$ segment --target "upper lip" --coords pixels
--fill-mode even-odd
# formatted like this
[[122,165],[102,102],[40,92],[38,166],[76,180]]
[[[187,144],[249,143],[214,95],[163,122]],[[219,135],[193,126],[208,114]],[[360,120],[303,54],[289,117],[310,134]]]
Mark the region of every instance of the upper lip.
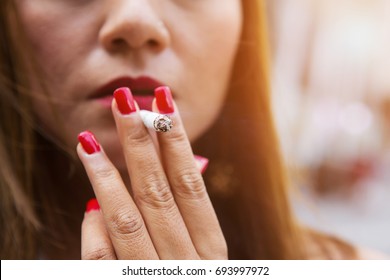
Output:
[[99,98],[107,96],[112,95],[115,90],[121,87],[126,87],[130,88],[133,95],[141,95],[146,96],[154,94],[154,89],[163,85],[162,83],[152,78],[145,76],[141,76],[136,78],[128,77],[120,77],[112,80],[102,86],[95,91],[90,95],[90,98]]

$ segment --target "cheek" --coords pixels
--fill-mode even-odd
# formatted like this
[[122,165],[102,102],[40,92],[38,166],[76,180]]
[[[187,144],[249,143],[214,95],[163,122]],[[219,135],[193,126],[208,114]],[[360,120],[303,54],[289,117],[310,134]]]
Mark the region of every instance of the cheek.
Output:
[[63,48],[60,47],[65,45],[64,37],[68,37],[64,30],[61,30],[61,23],[65,20],[62,14],[57,15],[54,10],[50,10],[50,5],[46,5],[40,6],[29,2],[35,2],[33,1],[23,1],[23,5],[20,5],[19,10],[21,14],[22,22],[27,36],[32,47],[37,61],[44,70],[53,70],[45,72],[49,73],[57,70],[55,65],[59,65],[57,58],[63,56]]
[[93,46],[97,32],[94,28],[94,21],[93,17],[99,17],[93,6],[88,13],[83,9],[76,9],[70,5],[66,5],[61,1],[37,0],[21,0],[18,8],[26,34],[37,62],[44,75],[46,85],[52,93],[61,92],[62,86],[70,76],[72,72],[77,71],[80,67]]
[[[83,76],[89,72],[85,71],[86,61],[95,45],[99,25],[95,23],[100,19],[99,7],[91,6],[87,13],[84,8],[76,9],[70,5],[65,5],[65,1],[42,0],[18,0],[18,10],[33,55],[39,71],[32,71],[28,73],[34,98],[33,105],[37,121],[51,134],[58,136],[62,134],[56,119],[54,115],[76,122],[76,116],[81,114],[78,106],[73,106],[74,96],[71,88],[76,79],[87,79]],[[46,92],[53,104],[48,103]],[[79,120],[78,124],[86,125]]]
[[186,96],[187,102],[180,107],[190,140],[194,141],[212,125],[221,110],[228,87],[235,56],[238,46],[241,33],[241,26],[242,22],[240,6],[237,4],[226,7],[216,15],[205,16],[203,20],[193,21],[198,23],[187,28],[187,32],[181,33],[183,43],[178,53],[186,57],[186,62],[183,71],[189,78],[178,81]]

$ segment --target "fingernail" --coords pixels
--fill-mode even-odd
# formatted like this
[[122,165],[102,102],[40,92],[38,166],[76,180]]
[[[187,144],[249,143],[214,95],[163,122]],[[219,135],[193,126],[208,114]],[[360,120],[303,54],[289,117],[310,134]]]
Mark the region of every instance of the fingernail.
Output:
[[174,112],[173,100],[171,92],[169,87],[165,86],[163,86],[155,89],[154,93],[155,93],[156,100],[156,104],[158,109],[161,114],[170,114]]
[[81,132],[78,136],[78,139],[86,153],[89,154],[93,154],[100,151],[101,150],[100,146],[95,137],[90,131],[83,131],[85,132]]
[[194,156],[195,160],[199,170],[200,170],[201,174],[203,174],[206,170],[208,166],[209,162],[210,161],[206,158],[201,156],[195,155]]
[[86,213],[88,213],[95,210],[100,210],[100,206],[96,198],[94,198],[92,199],[87,202],[86,209]]
[[125,87],[121,87],[123,88],[118,88],[114,93],[114,97],[118,106],[118,108],[121,113],[121,114],[126,115],[130,114],[136,111],[136,108],[133,96],[129,88]]

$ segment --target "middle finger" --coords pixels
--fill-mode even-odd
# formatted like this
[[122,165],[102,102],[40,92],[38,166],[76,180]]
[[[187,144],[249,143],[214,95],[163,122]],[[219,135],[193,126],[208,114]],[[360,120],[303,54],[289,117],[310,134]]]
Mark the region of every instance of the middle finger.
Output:
[[164,171],[152,140],[147,130],[143,124],[140,116],[136,109],[134,101],[129,88],[121,88],[115,91],[112,109],[120,139],[123,148],[135,202],[138,206],[147,226],[149,233],[160,258],[165,259],[193,259],[198,258],[190,237],[182,217],[178,209],[172,194]]

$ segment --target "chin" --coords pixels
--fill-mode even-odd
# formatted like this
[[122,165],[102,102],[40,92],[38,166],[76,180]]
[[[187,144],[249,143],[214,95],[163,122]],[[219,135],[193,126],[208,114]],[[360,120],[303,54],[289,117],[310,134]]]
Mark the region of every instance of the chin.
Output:
[[118,170],[118,171],[122,172],[127,170],[127,168],[125,158],[123,154],[123,151],[119,143],[118,143],[116,147],[104,148],[106,149],[104,149],[107,155],[110,160]]
[[110,132],[106,131],[100,134],[96,133],[99,141],[105,152],[110,160],[119,171],[123,171],[126,170],[126,163],[122,147],[115,129],[112,129]]

